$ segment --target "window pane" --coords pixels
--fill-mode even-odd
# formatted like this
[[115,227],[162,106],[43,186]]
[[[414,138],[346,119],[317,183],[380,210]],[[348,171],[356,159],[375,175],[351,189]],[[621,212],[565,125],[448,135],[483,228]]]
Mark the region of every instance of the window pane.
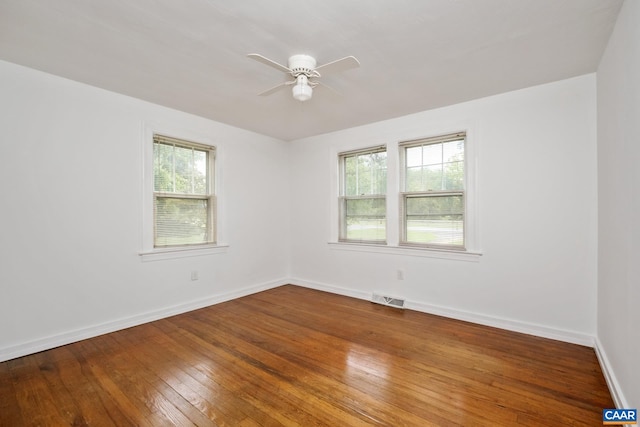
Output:
[[404,192],[424,192],[450,190],[464,190],[464,139],[442,143],[436,143],[410,147],[405,148],[405,171]]
[[[196,169],[197,151],[193,149],[175,146],[174,148],[175,174],[175,192],[186,194],[196,194],[196,182],[201,183],[206,181],[206,166],[203,171]],[[201,155],[206,153],[200,151]]]
[[387,152],[381,152],[379,153],[375,153],[371,155],[372,171],[372,181],[371,194],[386,194],[387,172]]
[[442,144],[432,144],[423,146],[423,165],[429,165],[438,164],[442,163]]
[[422,146],[412,147],[406,148],[406,163],[407,167],[413,167],[422,165]]
[[355,162],[354,167],[346,168],[347,177],[346,184],[350,183],[349,179],[355,179],[356,183],[356,189],[348,186],[347,189],[354,192],[350,193],[348,192],[344,195],[361,195],[386,194],[386,152],[379,153],[373,153],[361,154],[354,156]]
[[444,195],[440,196],[408,197],[405,202],[406,212],[406,242],[411,243],[424,243],[451,246],[464,246],[463,216],[464,212],[463,195]]
[[357,156],[357,195],[367,195],[371,194],[371,174],[373,169],[371,166],[370,156],[366,155]]
[[193,162],[194,171],[193,176],[193,194],[206,194],[209,192],[207,186],[207,179],[208,173],[207,162],[209,153],[204,151],[194,150],[193,155],[194,155]]
[[207,164],[207,159],[208,153],[205,151],[182,147],[169,144],[157,143],[154,146],[154,191],[161,192],[169,192],[185,194],[207,194],[207,177],[208,173]]
[[386,200],[383,198],[373,198],[369,199],[346,199],[345,202],[346,239],[351,240],[376,241],[384,241],[386,238]]
[[411,192],[422,191],[423,187],[422,180],[422,165],[417,167],[412,167],[407,169],[406,174],[406,191]]
[[357,195],[382,194],[386,194],[386,180],[387,158],[387,152],[383,153],[378,153],[362,154],[357,156],[357,183]]
[[346,239],[356,241],[377,241],[384,242],[386,239],[386,221],[383,219],[371,219],[351,218],[348,219]]
[[357,173],[356,175],[357,162],[356,164],[357,158],[354,156],[344,158],[344,169],[345,191],[345,195],[349,196],[353,196],[357,195]]
[[458,161],[463,159],[464,155],[464,139],[459,139],[461,140],[451,141],[443,144],[443,161],[446,162]]
[[383,198],[366,198],[362,199],[346,199],[346,213],[347,217],[352,216],[361,216],[384,217],[386,212],[386,200]]
[[424,180],[423,185],[420,191],[438,191],[442,190],[442,167],[441,163],[436,165],[431,165],[426,167],[424,171]]
[[155,231],[156,237],[155,246],[194,244],[205,243],[209,242],[209,233],[207,232],[208,214],[208,200],[194,199],[183,199],[175,198],[157,197],[155,205],[156,216]]
[[173,147],[169,145],[156,143],[154,146],[154,191],[163,192],[174,192],[173,183]]
[[455,162],[447,163],[442,166],[444,167],[443,174],[443,190],[464,190],[464,161],[457,161]]

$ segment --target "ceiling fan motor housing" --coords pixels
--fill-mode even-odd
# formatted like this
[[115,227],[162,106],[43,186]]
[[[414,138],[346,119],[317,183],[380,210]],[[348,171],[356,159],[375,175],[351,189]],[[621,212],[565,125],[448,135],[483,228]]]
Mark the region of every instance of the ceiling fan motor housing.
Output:
[[294,55],[289,58],[288,63],[289,68],[292,72],[293,76],[296,77],[301,74],[303,74],[309,77],[315,76],[316,60],[312,57],[308,55],[298,54],[300,55]]

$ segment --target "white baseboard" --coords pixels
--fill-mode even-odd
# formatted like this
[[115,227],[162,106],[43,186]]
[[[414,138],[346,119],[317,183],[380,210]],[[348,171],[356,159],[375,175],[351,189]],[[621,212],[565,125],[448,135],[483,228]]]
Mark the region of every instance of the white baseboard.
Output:
[[209,306],[224,302],[273,288],[289,283],[287,278],[246,287],[230,292],[201,299],[141,314],[75,330],[70,331],[40,339],[30,341],[0,349],[0,362],[46,350],[123,329]]
[[294,285],[303,287],[327,292],[340,295],[366,300],[371,300],[371,293],[362,291],[355,290],[347,288],[333,286],[331,285],[308,281],[301,279],[295,278],[291,278],[290,283]]
[[593,347],[594,339],[592,335],[561,329],[548,327],[536,324],[496,317],[444,307],[421,303],[413,303],[408,301],[405,307],[418,311],[469,322],[511,331],[555,340],[589,347]]
[[[556,340],[590,347],[594,347],[594,339],[592,335],[534,324],[496,317],[440,306],[407,300],[405,300],[405,308],[422,312],[502,329]],[[370,301],[373,293],[328,285],[296,278],[292,278],[290,283],[305,287]]]
[[604,349],[598,337],[596,337],[595,340],[594,349],[613,400],[617,408],[630,408],[617,379]]

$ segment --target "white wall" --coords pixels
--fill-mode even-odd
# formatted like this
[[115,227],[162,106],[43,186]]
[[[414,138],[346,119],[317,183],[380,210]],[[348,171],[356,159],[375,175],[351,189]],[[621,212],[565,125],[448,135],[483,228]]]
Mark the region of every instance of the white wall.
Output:
[[[640,115],[639,29],[640,4],[626,1],[597,75],[597,150],[596,145],[596,75],[589,75],[289,143],[0,61],[0,183],[0,361],[118,328],[221,301],[289,282],[368,299],[374,290],[405,297],[412,308],[586,344],[597,331],[599,349],[618,405],[640,406],[640,377],[636,361],[640,360],[638,263],[640,238],[638,192],[640,151],[633,125]],[[477,262],[432,258],[387,252],[347,251],[329,243],[335,230],[335,154],[340,151],[432,135],[467,128],[478,154],[478,248],[483,254]],[[154,123],[213,139],[220,151],[223,232],[230,249],[222,254],[142,263],[142,139],[144,124]],[[192,270],[199,271],[200,280],[190,281]],[[397,269],[404,270],[405,280],[396,279]]]
[[[0,182],[2,186],[0,207],[0,361],[105,331],[230,298],[283,283],[289,275],[288,210],[288,145],[284,142],[4,62],[0,62]],[[209,138],[219,147],[223,198],[220,202],[224,223],[225,240],[231,245],[226,253],[164,261],[142,262],[138,253],[141,249],[142,199],[142,137],[144,124],[152,122]],[[199,271],[199,281],[190,281],[191,270]]]
[[[372,291],[381,291],[403,297],[415,308],[590,345],[596,329],[597,259],[596,93],[595,74],[571,79],[293,142],[291,156],[293,181],[292,186],[292,273],[295,283],[369,299]],[[470,130],[469,144],[476,144],[478,159],[479,248],[483,255],[478,262],[428,258],[393,254],[337,250],[335,245],[329,245],[335,216],[331,207],[335,189],[331,185],[335,152],[449,132],[457,128]],[[405,280],[397,280],[396,269],[405,271]]]
[[638,408],[640,403],[640,310],[640,222],[640,140],[637,127],[640,113],[640,2],[627,0],[623,5],[613,32],[597,73],[598,120],[599,249],[598,254],[598,337],[601,349],[609,365],[611,378],[618,388],[617,403],[622,406]]

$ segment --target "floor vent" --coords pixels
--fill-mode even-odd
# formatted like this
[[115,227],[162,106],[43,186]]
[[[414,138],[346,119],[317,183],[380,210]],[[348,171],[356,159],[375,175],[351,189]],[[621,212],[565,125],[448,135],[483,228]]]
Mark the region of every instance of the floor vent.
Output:
[[395,297],[387,296],[377,293],[373,293],[372,302],[388,306],[399,308],[404,308],[405,300],[400,298]]

